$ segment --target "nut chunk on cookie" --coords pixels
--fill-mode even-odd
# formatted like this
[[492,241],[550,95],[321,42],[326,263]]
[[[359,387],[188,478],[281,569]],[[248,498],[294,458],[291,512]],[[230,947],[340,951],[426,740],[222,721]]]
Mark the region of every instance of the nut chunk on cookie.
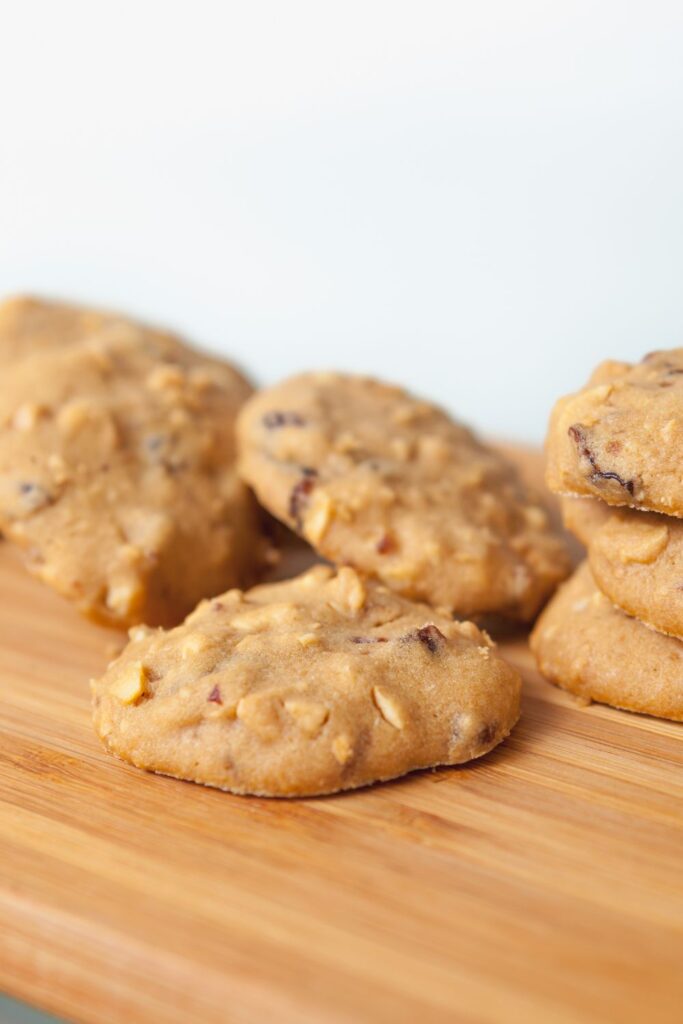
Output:
[[234,425],[237,411],[252,389],[232,366],[193,351],[171,335],[130,322],[122,317],[36,300],[13,300],[0,308],[0,531],[26,551],[30,569],[90,616],[114,625],[178,623],[202,597],[248,582],[264,553],[254,500],[236,474]]
[[540,670],[551,682],[578,696],[625,709],[683,722],[683,644],[680,640],[658,633],[616,608],[596,586],[587,563],[583,563],[547,606],[535,626],[530,642]]
[[683,444],[683,348],[651,353],[637,365],[609,362],[598,367],[585,389],[559,400],[552,414],[547,443],[548,458],[547,481],[551,490],[564,495],[595,496],[612,506],[625,506],[683,517],[683,475],[681,471],[681,452]]
[[683,639],[683,520],[654,513],[647,513],[627,508],[615,508],[591,498],[562,498],[562,507],[565,524],[588,547],[588,559],[594,579],[599,588],[617,606],[658,631]]
[[129,645],[93,688],[95,729],[111,752],[139,767],[239,793],[281,797],[324,794],[386,780],[424,767],[460,763],[485,754],[507,736],[519,717],[520,679],[516,671],[496,656],[490,640],[471,623],[457,623],[427,607],[406,600],[348,568],[316,567],[293,580],[259,586],[245,593],[235,590],[202,604],[178,627],[169,632],[133,629]]
[[370,379],[338,374],[315,373],[299,376],[253,396],[238,418],[239,462],[244,479],[253,487],[264,507],[307,539],[320,554],[337,564],[349,564],[382,581],[398,593],[464,615],[497,614],[520,620],[530,620],[570,567],[563,542],[553,530],[539,500],[522,482],[514,467],[442,411],[400,389]]

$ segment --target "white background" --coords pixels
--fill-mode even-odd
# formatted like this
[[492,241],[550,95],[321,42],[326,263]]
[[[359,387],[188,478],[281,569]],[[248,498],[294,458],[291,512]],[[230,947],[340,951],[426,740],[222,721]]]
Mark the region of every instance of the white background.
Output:
[[201,344],[233,354],[262,382],[313,366],[377,372],[438,400],[486,432],[540,440],[553,398],[581,383],[594,363],[605,356],[637,357],[654,347],[683,344],[683,5],[679,2],[476,0],[466,2],[257,2],[0,2],[0,294],[27,290],[112,306],[180,329]]

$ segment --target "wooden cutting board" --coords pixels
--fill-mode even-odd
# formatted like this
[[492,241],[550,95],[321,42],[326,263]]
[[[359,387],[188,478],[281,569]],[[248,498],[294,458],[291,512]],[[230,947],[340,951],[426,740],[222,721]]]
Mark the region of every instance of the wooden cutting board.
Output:
[[524,639],[504,644],[503,652],[524,672],[524,718],[506,744],[476,764],[417,775],[369,790],[325,799],[284,802],[238,797],[143,773],[105,755],[90,728],[88,679],[103,669],[118,636],[81,620],[66,603],[26,575],[8,544],[0,546],[0,990],[76,1021],[136,1024],[239,1022],[543,1022],[680,1022],[683,1017],[683,727],[601,707],[581,707],[537,676]]

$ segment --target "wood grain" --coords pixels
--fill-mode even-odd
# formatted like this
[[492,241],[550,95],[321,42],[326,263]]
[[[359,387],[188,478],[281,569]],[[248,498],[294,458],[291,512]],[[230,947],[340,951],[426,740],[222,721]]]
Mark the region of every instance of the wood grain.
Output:
[[235,797],[137,771],[105,756],[91,730],[87,679],[102,670],[117,635],[83,622],[70,607],[25,574],[9,544],[0,544],[0,985],[10,994],[76,1021],[99,1022],[412,1022],[680,1022],[683,1003],[683,727],[601,707],[580,707],[536,676],[523,638],[503,646],[525,675],[524,719],[504,746],[474,765],[420,774],[370,790],[326,799],[285,802]]

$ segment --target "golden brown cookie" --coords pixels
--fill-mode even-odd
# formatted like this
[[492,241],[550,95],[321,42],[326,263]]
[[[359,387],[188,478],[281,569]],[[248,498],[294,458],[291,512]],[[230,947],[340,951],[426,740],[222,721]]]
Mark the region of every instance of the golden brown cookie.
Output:
[[513,466],[440,410],[398,389],[371,379],[340,374],[314,373],[297,377],[255,395],[243,409],[238,421],[241,472],[267,510],[304,536],[322,556],[338,564],[349,564],[378,579],[410,599],[425,601],[467,617],[493,613],[521,620],[530,620],[570,567],[564,544],[552,528],[540,501],[522,482]]
[[561,588],[542,613],[531,635],[530,642],[540,670],[551,682],[581,697],[633,711],[683,722],[683,644],[680,640],[658,633],[616,608],[596,586],[588,565],[585,561]]
[[594,499],[578,499],[564,498],[563,515],[567,526],[586,544],[591,571],[598,586],[618,607],[655,629],[683,639],[683,521],[677,518],[627,509],[612,508]]
[[[0,310],[0,326],[9,324],[6,337],[0,329],[0,352],[13,350],[0,375],[0,530],[25,550],[31,571],[75,602],[85,614],[112,624],[174,624],[203,597],[251,580],[263,553],[255,502],[236,474],[234,424],[237,411],[251,391],[247,381],[228,364],[198,354],[173,337],[115,317],[34,301]],[[31,331],[38,324],[34,350]]]
[[598,497],[609,505],[628,506],[675,516],[683,516],[683,475],[680,469],[680,454],[683,449],[683,352],[682,348],[653,353],[636,365],[611,362],[600,366],[585,389],[559,400],[552,414],[547,443],[547,482],[552,491],[565,495]]
[[471,623],[456,623],[426,607],[408,602],[376,583],[363,581],[352,569],[318,566],[292,581],[263,585],[245,593],[235,590],[200,605],[181,626],[169,632],[133,629],[130,644],[93,688],[95,729],[111,752],[139,767],[236,792],[269,796],[317,795],[361,786],[429,766],[460,763],[485,754],[509,734],[519,715],[520,681],[517,672],[497,657],[488,638]]

